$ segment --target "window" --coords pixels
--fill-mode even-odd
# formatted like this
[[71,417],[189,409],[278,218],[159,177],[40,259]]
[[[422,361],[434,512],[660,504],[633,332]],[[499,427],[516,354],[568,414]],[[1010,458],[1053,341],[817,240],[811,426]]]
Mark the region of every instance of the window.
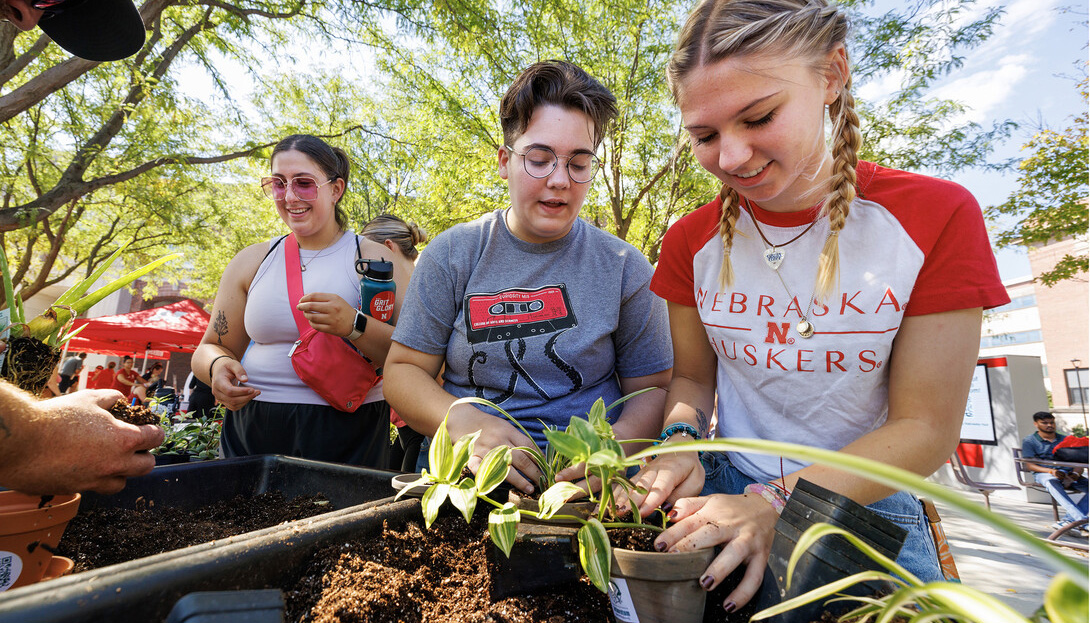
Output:
[[1068,400],[1068,405],[1087,405],[1088,385],[1090,382],[1090,371],[1086,368],[1064,369],[1065,380],[1067,388]]
[[1030,343],[1042,341],[1041,330],[1031,330],[1025,331],[984,336],[980,340],[980,349]]
[[988,310],[987,314],[992,314],[1028,308],[1036,305],[1036,301],[1034,293],[1026,295],[1015,297],[1007,304]]

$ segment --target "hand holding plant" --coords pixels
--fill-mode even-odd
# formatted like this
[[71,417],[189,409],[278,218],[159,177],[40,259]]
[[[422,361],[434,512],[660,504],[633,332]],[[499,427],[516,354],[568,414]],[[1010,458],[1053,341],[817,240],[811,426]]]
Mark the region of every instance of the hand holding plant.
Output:
[[[482,459],[474,477],[463,476],[481,431],[466,434],[453,443],[447,429],[450,411],[433,438],[429,450],[429,463],[433,471],[424,470],[419,479],[405,486],[398,497],[418,485],[429,486],[421,501],[426,526],[431,527],[444,501],[449,500],[469,522],[479,500],[496,507],[489,514],[488,528],[491,539],[506,555],[510,555],[519,522],[524,513],[542,520],[559,518],[580,523],[577,535],[581,565],[594,585],[605,593],[608,587],[611,551],[606,529],[612,527],[638,527],[658,530],[662,528],[648,524],[616,522],[618,511],[615,490],[626,495],[635,488],[624,475],[627,469],[640,463],[626,457],[605,416],[610,409],[636,394],[631,394],[607,408],[599,398],[586,418],[572,417],[567,430],[545,429],[550,448],[544,453],[532,445],[519,448],[527,453],[536,464],[545,480],[554,479],[538,500],[539,511],[521,510],[511,501],[499,502],[487,496],[505,479],[512,465],[512,448],[505,445],[492,447]],[[571,482],[555,482],[555,474],[563,467],[582,463],[585,477],[595,476],[604,484],[599,495],[589,492],[589,500],[597,505],[595,515],[588,519],[557,513],[563,504],[573,497],[588,493]],[[477,398],[462,398],[451,406],[476,403],[492,408],[521,428],[517,421],[496,405]]]

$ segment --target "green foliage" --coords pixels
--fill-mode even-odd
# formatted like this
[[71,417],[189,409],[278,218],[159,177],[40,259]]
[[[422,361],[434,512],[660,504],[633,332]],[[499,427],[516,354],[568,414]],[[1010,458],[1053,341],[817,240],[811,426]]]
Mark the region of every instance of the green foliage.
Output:
[[840,620],[861,623],[878,620],[890,620],[897,614],[924,620],[986,621],[990,623],[1026,623],[1026,619],[1001,602],[979,591],[960,584],[943,582],[927,583],[923,582],[850,532],[828,524],[821,523],[810,527],[800,538],[788,562],[787,581],[789,587],[797,565],[804,553],[821,539],[833,535],[839,535],[874,561],[886,568],[888,572],[867,571],[843,578],[771,607],[754,615],[752,620],[762,620],[837,594],[842,590],[861,582],[878,580],[888,582],[897,588],[894,592],[881,598],[842,597],[862,602],[861,606],[842,616]]
[[12,279],[5,251],[0,247],[0,276],[7,301],[12,302],[10,318],[13,325],[22,324],[28,336],[56,347],[76,334],[66,332],[65,328],[71,320],[114,292],[128,285],[166,263],[180,257],[177,253],[154,261],[116,279],[88,294],[88,290],[126,250],[123,246],[109,256],[101,266],[89,276],[75,284],[66,291],[40,315],[27,322],[23,311],[21,298],[13,295]]
[[[987,208],[986,215],[998,223],[1010,218],[1018,219],[1014,225],[1000,227],[995,242],[1001,246],[1037,246],[1080,236],[1085,238],[1090,224],[1087,202],[1090,153],[1088,149],[1088,115],[1085,111],[1072,119],[1069,126],[1059,131],[1042,128],[1022,148],[1030,154],[1019,164],[1019,186],[1002,204]],[[1067,254],[1048,270],[1041,273],[1037,278],[1047,286],[1085,274],[1088,269],[1088,256],[1084,250],[1074,254]],[[1088,83],[1085,76],[1078,88],[1085,104],[1088,96]]]
[[[555,470],[550,477],[551,485],[540,495],[538,511],[520,510],[511,502],[501,503],[487,497],[505,478],[511,466],[511,448],[504,446],[492,448],[482,460],[475,477],[463,476],[480,432],[465,436],[453,444],[446,425],[449,412],[433,438],[429,450],[429,462],[432,472],[422,471],[420,478],[406,485],[394,499],[418,485],[428,486],[421,503],[426,526],[430,527],[437,517],[443,502],[449,499],[468,522],[473,514],[477,500],[482,500],[495,507],[489,514],[488,529],[493,543],[509,556],[523,514],[542,520],[561,519],[582,523],[577,533],[581,563],[592,584],[607,593],[611,554],[606,528],[630,526],[662,530],[650,524],[607,522],[617,516],[617,506],[613,497],[614,487],[630,492],[635,487],[625,476],[625,470],[640,463],[626,458],[606,417],[607,412],[625,401],[655,388],[649,388],[624,396],[607,408],[601,399],[596,401],[586,419],[574,415],[565,431],[547,430],[550,456],[560,457],[551,463],[538,448],[519,448],[532,456],[540,467],[584,464],[586,477],[597,476],[602,484],[599,496],[570,482],[555,482]],[[596,516],[586,519],[557,513],[569,499],[586,495],[591,502],[596,502]],[[496,410],[522,428],[517,421],[495,404],[483,399],[468,397],[454,401],[450,408],[463,404],[476,404]]]
[[[1025,531],[1008,519],[966,499],[961,493],[924,479],[911,472],[862,457],[790,443],[751,439],[724,438],[664,445],[634,454],[631,459],[636,460],[656,454],[702,451],[733,451],[774,455],[830,466],[897,490],[905,490],[940,501],[971,517],[979,525],[986,525],[1016,540],[1027,551],[1036,554],[1059,571],[1048,589],[1043,606],[1053,623],[1083,623],[1087,622],[1088,578],[1084,564],[1072,560],[1056,551],[1044,541]],[[868,600],[855,612],[873,617],[879,613],[878,621],[889,621],[888,616],[914,604],[926,610],[920,615],[911,615],[913,621],[928,621],[943,617],[969,623],[988,623],[1010,621],[1026,623],[1025,619],[996,599],[963,586],[944,582],[925,584],[856,538],[828,525],[819,525],[808,529],[796,547],[789,562],[789,573],[807,546],[828,534],[841,534],[867,555],[901,578],[895,582],[901,588],[884,600]],[[766,617],[836,593],[852,583],[873,579],[867,572],[820,588],[758,614]]]
[[169,415],[163,416],[161,424],[167,431],[164,441],[159,448],[153,449],[152,453],[160,456],[169,455],[192,455],[202,460],[217,459],[222,429],[222,420],[227,411],[221,404],[217,406],[210,415],[200,417],[191,422],[187,422],[180,425],[174,425]]

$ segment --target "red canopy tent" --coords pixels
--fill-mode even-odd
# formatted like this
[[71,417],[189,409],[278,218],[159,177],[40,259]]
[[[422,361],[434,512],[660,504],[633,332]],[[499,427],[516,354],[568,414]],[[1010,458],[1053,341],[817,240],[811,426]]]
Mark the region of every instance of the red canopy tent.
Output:
[[168,352],[193,352],[203,336],[210,321],[210,315],[189,299],[168,305],[127,314],[75,320],[73,330],[83,328],[67,344],[68,351],[89,352],[108,354],[145,354],[150,358],[169,358]]

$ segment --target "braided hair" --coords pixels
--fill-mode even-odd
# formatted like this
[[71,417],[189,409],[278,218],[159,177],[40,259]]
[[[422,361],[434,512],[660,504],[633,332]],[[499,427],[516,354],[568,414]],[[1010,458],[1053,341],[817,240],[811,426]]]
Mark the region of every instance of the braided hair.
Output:
[[[681,31],[667,70],[667,76],[674,98],[678,101],[682,80],[696,69],[713,64],[733,56],[755,54],[773,54],[783,57],[819,58],[845,43],[849,27],[846,15],[826,0],[703,0],[691,13]],[[850,92],[851,81],[850,74],[828,109],[832,125],[832,171],[821,214],[829,219],[830,233],[821,252],[814,297],[821,301],[839,288],[839,233],[846,223],[851,202],[856,196],[856,169],[861,137],[854,99]],[[719,230],[724,246],[724,258],[720,273],[720,287],[725,290],[734,283],[730,255],[736,223],[740,213],[739,194],[725,185],[720,194],[722,202]]]

